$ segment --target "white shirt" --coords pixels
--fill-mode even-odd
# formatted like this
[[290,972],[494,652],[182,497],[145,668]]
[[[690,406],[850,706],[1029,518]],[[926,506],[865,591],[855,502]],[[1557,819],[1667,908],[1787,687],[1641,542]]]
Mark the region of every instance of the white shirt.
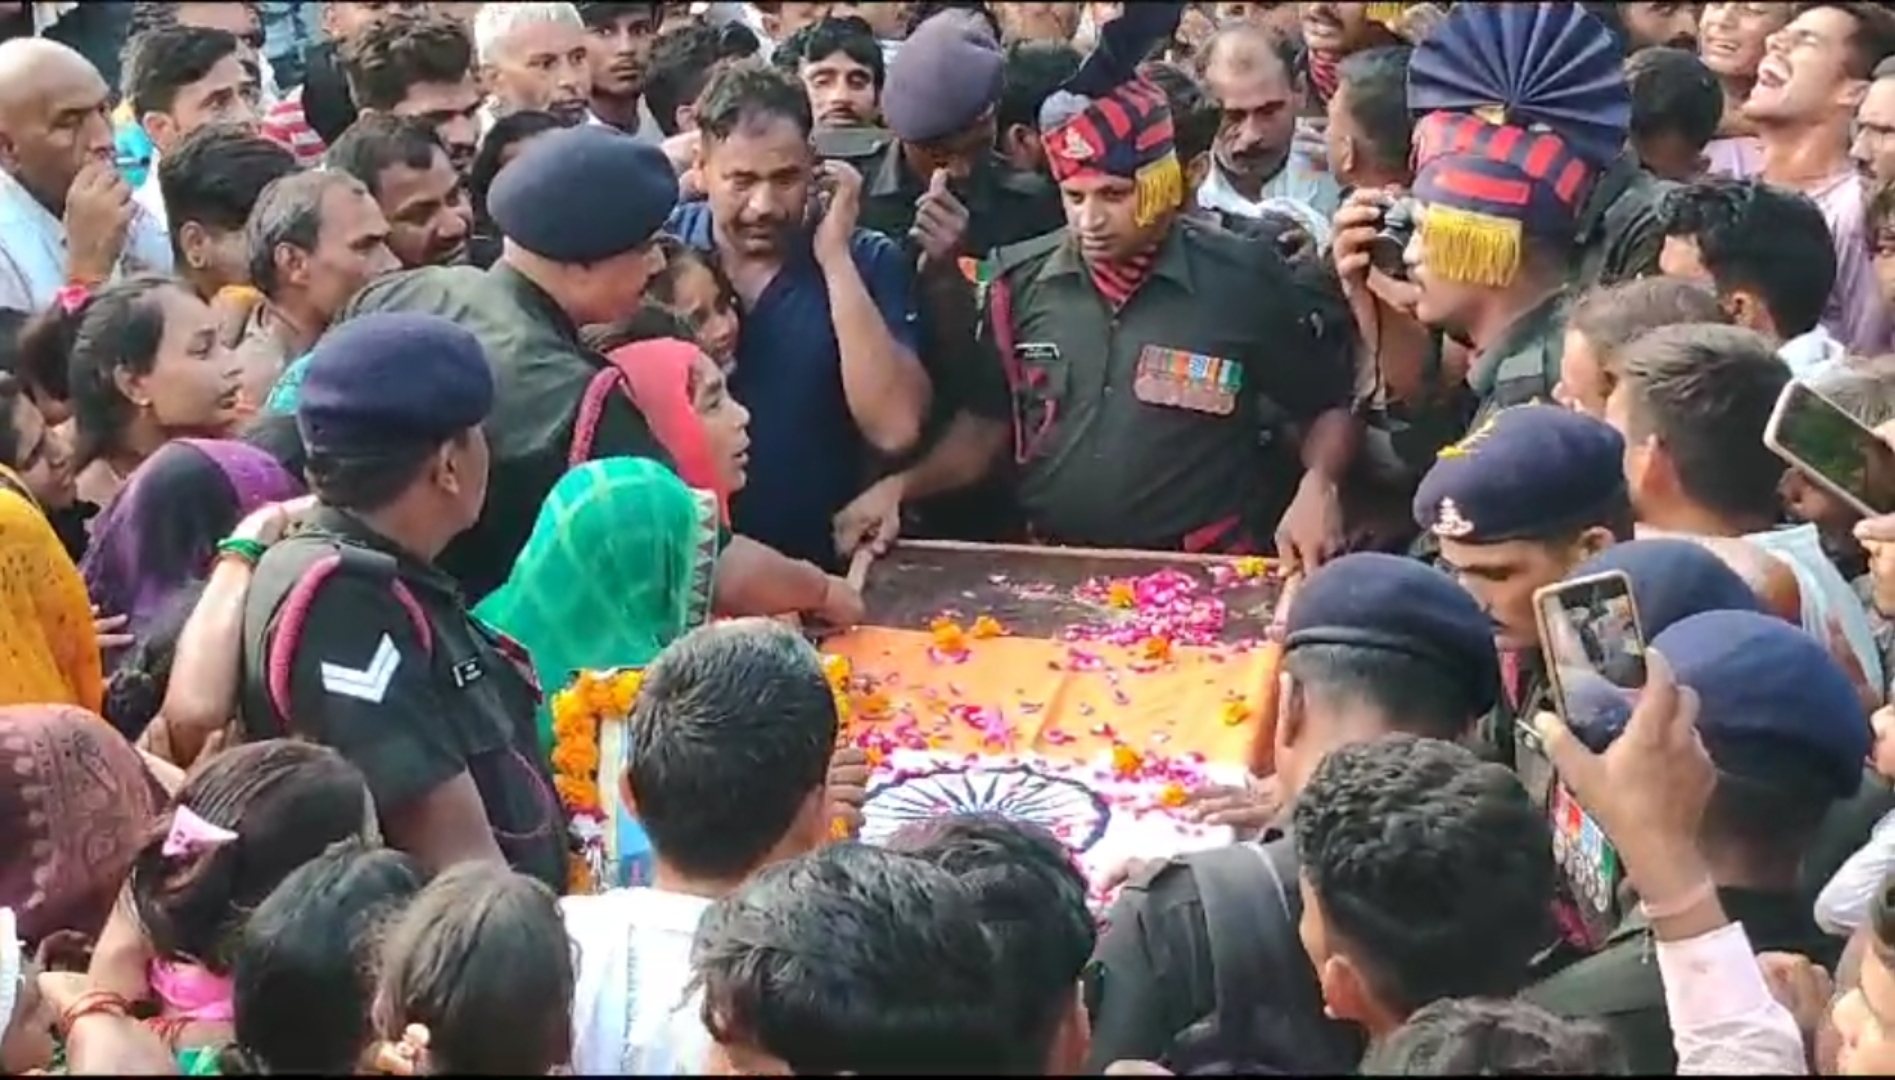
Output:
[[1895,812],[1890,812],[1877,823],[1867,843],[1847,859],[1817,896],[1814,911],[1815,920],[1820,928],[1832,935],[1847,937],[1868,921],[1869,910],[1875,897],[1880,894],[1890,870],[1895,869]]
[[[69,259],[65,225],[9,175],[0,171],[0,309],[35,314],[50,305],[54,296],[69,280]],[[164,228],[140,205],[135,207],[117,273],[145,272],[171,274],[173,265],[169,238]]]
[[1801,601],[1802,627],[1827,647],[1830,641],[1832,623],[1841,630],[1871,688],[1886,687],[1880,651],[1860,600],[1823,549],[1819,532],[1812,523],[1748,534],[1744,537],[1788,565],[1796,577]]
[[[1309,228],[1317,244],[1326,247],[1330,241],[1332,219],[1340,204],[1341,190],[1334,177],[1327,172],[1313,168],[1302,154],[1293,149],[1283,169],[1263,185],[1260,198],[1253,201],[1231,186],[1220,167],[1214,163],[1196,195],[1200,207],[1251,218],[1262,217],[1267,210],[1287,209]],[[1282,201],[1296,204],[1304,212],[1280,205]]]
[[698,1002],[684,995],[691,977],[690,950],[698,923],[713,901],[707,898],[635,886],[595,895],[567,896],[560,901],[566,929],[579,954],[573,1009],[572,1071],[578,1075],[691,1075],[701,1073],[713,1040],[701,1020]]
[[1846,362],[1848,353],[1845,346],[1831,335],[1821,324],[1808,332],[1784,342],[1778,350],[1778,355],[1790,369],[1795,379],[1804,380]]
[[1655,942],[1655,952],[1664,989],[1666,1007],[1678,1061],[1677,1075],[1803,1075],[1808,1073],[1802,1034],[1794,1017],[1773,996],[1742,925],[1734,922],[1692,939]]

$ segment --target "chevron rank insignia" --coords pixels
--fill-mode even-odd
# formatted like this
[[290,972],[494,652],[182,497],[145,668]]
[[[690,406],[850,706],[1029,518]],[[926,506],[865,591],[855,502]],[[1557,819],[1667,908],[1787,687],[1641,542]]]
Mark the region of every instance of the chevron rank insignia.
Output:
[[402,659],[390,636],[383,634],[368,664],[358,669],[325,661],[319,666],[324,689],[330,693],[376,704],[382,702]]

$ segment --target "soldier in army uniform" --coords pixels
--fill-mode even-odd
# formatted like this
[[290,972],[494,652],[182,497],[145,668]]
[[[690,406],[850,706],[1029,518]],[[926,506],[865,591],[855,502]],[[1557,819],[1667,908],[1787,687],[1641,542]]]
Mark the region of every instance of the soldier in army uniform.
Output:
[[1513,766],[1515,725],[1551,705],[1532,600],[1535,589],[1561,581],[1574,566],[1614,543],[1632,538],[1633,513],[1622,469],[1624,441],[1608,424],[1546,403],[1497,410],[1462,441],[1443,450],[1416,490],[1413,506],[1416,523],[1439,543],[1441,561],[1493,617],[1503,675],[1503,691],[1494,714],[1483,723],[1482,737],[1491,758]]
[[1276,249],[1183,218],[1184,184],[1164,93],[1135,71],[1146,45],[1174,31],[1183,4],[1134,5],[1102,30],[1102,42],[1064,91],[1048,99],[1040,122],[1049,162],[1064,195],[1067,229],[999,251],[988,293],[986,339],[1007,375],[1009,416],[981,423],[902,474],[909,498],[984,475],[1012,445],[1018,506],[1035,538],[1054,543],[1162,550],[1261,551],[1272,545],[1293,562],[1314,565],[1336,550],[1340,536],[1339,486],[1358,443],[1359,427],[1351,411],[1352,371],[1346,350],[1319,345],[1298,304],[1287,264]]
[[[1548,397],[1558,377],[1563,338],[1566,281],[1581,217],[1598,177],[1622,152],[1631,106],[1617,47],[1596,18],[1575,5],[1456,5],[1437,30],[1416,46],[1409,68],[1409,108],[1419,117],[1414,134],[1416,226],[1405,255],[1418,290],[1417,317],[1468,341],[1474,350],[1466,378],[1473,399],[1470,426],[1477,426],[1499,408]],[[1489,61],[1518,50],[1518,63]]]
[[[995,150],[996,113],[1002,91],[1004,56],[984,21],[965,12],[946,11],[926,21],[906,40],[890,67],[881,105],[887,128],[831,129],[815,135],[819,156],[847,161],[864,177],[860,224],[904,243],[917,262],[922,360],[936,388],[921,446],[963,461],[965,448],[983,446],[982,430],[996,430],[1006,418],[1006,390],[997,358],[975,346],[976,288],[995,249],[1058,229],[1064,222],[1058,191],[1046,177],[1012,168]],[[1015,531],[1003,487],[982,470],[956,470],[952,493],[911,508],[910,530],[924,535],[976,539],[1002,538]],[[892,540],[901,501],[899,473],[913,458],[892,463],[894,471],[869,487],[837,520],[838,545],[849,550],[866,539]]]

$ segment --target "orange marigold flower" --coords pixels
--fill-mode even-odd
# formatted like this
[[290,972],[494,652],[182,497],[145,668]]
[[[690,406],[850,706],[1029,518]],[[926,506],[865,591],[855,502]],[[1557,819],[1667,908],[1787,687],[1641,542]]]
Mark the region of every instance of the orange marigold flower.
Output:
[[1004,627],[997,619],[984,614],[977,617],[972,626],[971,631],[972,636],[977,639],[989,639],[1003,636],[1006,632]]
[[892,705],[887,694],[878,689],[869,691],[863,694],[854,702],[855,710],[869,720],[887,716],[892,709]]
[[838,816],[832,819],[830,830],[830,839],[837,841],[845,841],[852,838],[852,833],[849,823],[842,817]]
[[1253,579],[1263,576],[1268,570],[1268,560],[1262,557],[1254,556],[1246,556],[1235,559],[1234,568],[1237,577],[1241,579]]
[[852,668],[850,660],[844,656],[833,654],[825,654],[822,659],[825,675],[833,686],[839,689],[845,687],[852,677]]
[[1160,805],[1170,808],[1178,808],[1184,806],[1188,798],[1188,794],[1181,784],[1174,781],[1165,785],[1159,795],[1158,801]]
[[1224,725],[1230,727],[1239,726],[1249,718],[1249,707],[1242,699],[1232,699],[1224,703],[1221,719]]
[[1130,777],[1135,775],[1143,765],[1143,759],[1137,751],[1123,743],[1113,745],[1111,758],[1113,771],[1120,777]]
[[611,717],[618,718],[628,715],[641,687],[643,675],[642,671],[630,671],[621,673],[612,680],[610,685],[611,705]]
[[551,763],[556,775],[578,778],[592,776],[598,764],[599,752],[597,747],[587,745],[585,741],[576,739],[557,742],[551,754]]
[[1170,639],[1160,636],[1153,636],[1145,639],[1138,649],[1143,659],[1162,662],[1170,660],[1172,655],[1172,643]]
[[555,775],[554,780],[556,790],[562,803],[571,813],[598,813],[600,808],[597,785],[574,777]]
[[951,620],[937,619],[931,625],[931,634],[935,648],[944,653],[958,653],[966,650],[966,642],[964,633],[960,626]]
[[1136,600],[1136,593],[1132,584],[1127,581],[1120,580],[1111,582],[1108,588],[1108,602],[1111,607],[1123,609],[1129,609],[1135,606]]

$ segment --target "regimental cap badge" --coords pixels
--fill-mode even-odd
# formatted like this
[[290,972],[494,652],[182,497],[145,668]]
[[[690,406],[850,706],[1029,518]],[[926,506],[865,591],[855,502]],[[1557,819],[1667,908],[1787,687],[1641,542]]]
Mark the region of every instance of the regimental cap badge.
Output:
[[1450,539],[1458,539],[1472,534],[1475,530],[1474,524],[1463,517],[1456,502],[1449,497],[1441,501],[1437,509],[1436,518],[1432,531],[1439,537]]
[[1082,162],[1090,160],[1093,156],[1093,148],[1076,124],[1067,127],[1063,133],[1061,151],[1063,156],[1071,161]]

